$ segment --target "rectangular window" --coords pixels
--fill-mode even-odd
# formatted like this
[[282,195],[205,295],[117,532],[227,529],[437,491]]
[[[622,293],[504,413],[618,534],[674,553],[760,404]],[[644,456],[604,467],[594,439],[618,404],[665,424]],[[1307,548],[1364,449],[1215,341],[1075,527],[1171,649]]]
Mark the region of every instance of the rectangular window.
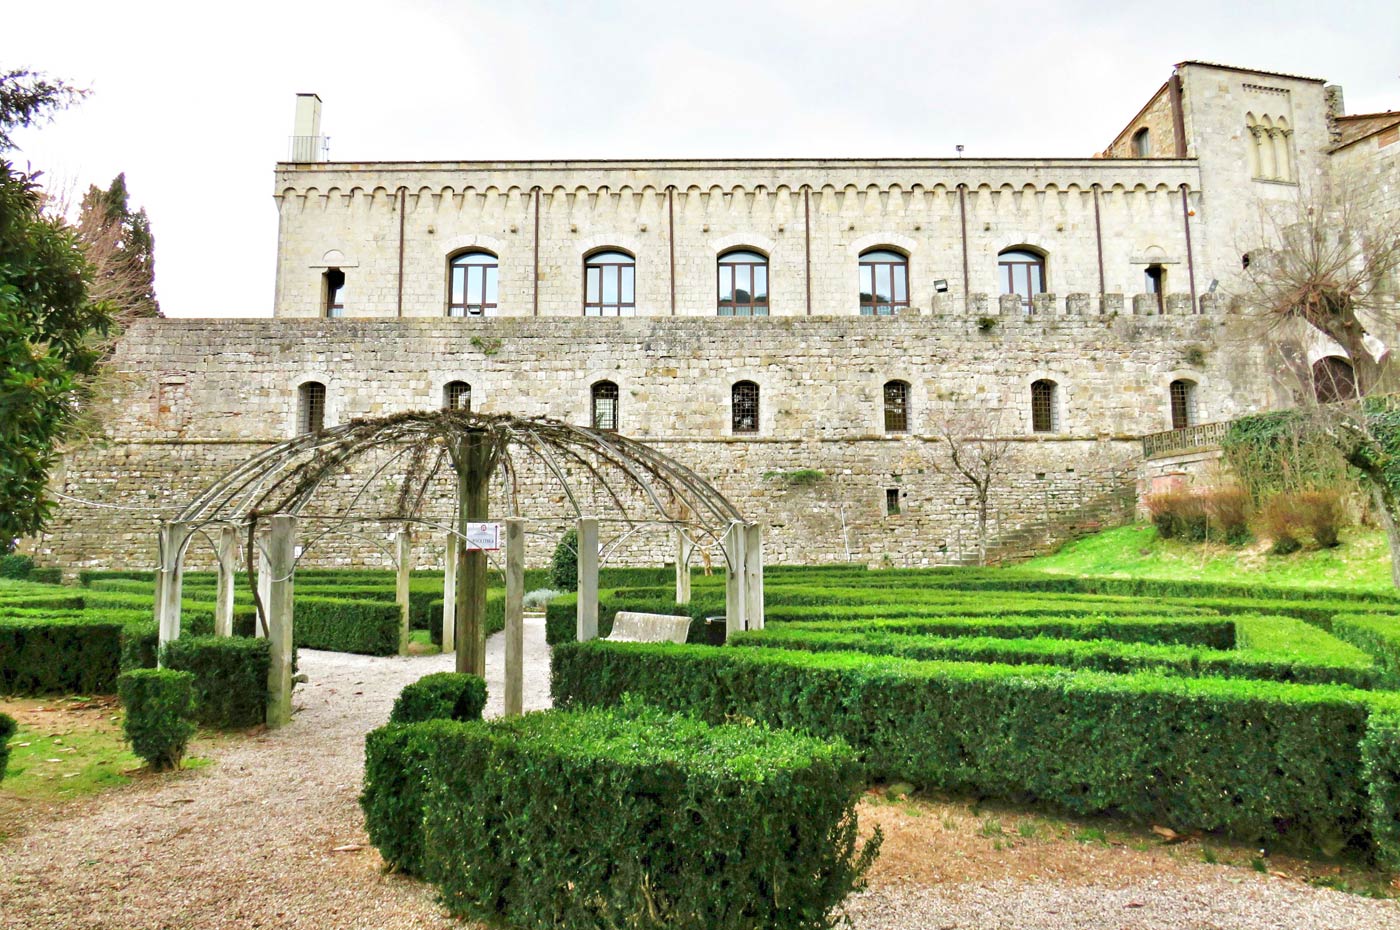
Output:
[[899,515],[901,511],[900,506],[900,490],[897,488],[890,488],[885,491],[886,514],[890,516]]

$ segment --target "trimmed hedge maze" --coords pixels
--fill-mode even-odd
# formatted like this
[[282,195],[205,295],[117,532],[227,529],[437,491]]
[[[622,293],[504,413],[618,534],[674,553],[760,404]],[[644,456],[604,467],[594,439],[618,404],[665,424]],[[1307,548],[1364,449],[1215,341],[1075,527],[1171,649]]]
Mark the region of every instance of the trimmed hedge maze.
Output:
[[[1062,577],[1011,570],[870,570],[842,568],[775,568],[765,573],[766,629],[739,634],[725,646],[573,643],[574,598],[559,598],[549,606],[549,638],[556,644],[551,689],[561,707],[613,706],[629,693],[667,710],[690,712],[712,722],[746,718],[846,741],[857,750],[871,777],[1051,805],[1076,814],[1110,814],[1304,850],[1361,851],[1389,868],[1400,864],[1400,596],[1339,591],[1263,589],[1208,583]],[[601,632],[619,609],[711,616],[723,615],[723,577],[694,577],[692,605],[675,606],[670,585],[615,585],[600,595]]]

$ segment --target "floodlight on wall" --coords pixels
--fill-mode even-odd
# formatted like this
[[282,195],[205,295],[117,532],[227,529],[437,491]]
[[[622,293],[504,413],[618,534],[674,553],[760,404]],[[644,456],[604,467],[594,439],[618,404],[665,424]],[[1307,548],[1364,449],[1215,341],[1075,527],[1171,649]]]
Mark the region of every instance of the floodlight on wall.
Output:
[[948,281],[945,279],[936,279],[934,283],[935,292],[940,293],[945,293],[949,291]]
[[1207,292],[1213,295],[1217,292],[1219,281],[1218,283],[1218,279],[1212,279]]
[[955,147],[958,157],[962,157],[965,147],[963,144],[956,144]]

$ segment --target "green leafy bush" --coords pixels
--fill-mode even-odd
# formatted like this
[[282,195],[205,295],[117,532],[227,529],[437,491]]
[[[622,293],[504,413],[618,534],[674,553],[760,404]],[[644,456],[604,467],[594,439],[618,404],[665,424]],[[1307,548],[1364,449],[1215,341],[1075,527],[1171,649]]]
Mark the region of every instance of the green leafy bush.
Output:
[[109,693],[113,691],[120,668],[123,622],[73,614],[68,616],[22,617],[0,615],[0,694]]
[[570,529],[564,533],[556,547],[552,557],[549,579],[551,586],[562,591],[576,591],[578,586],[578,535],[576,529]]
[[0,781],[4,778],[10,752],[9,741],[17,731],[17,725],[14,719],[0,712]]
[[268,676],[270,665],[270,644],[268,640],[238,637],[207,637],[183,636],[164,645],[163,663],[168,669],[192,673],[196,721],[203,726],[221,729],[247,728],[261,724],[266,718]]
[[35,567],[29,572],[27,580],[37,583],[41,583],[57,585],[62,583],[62,569],[58,567]]
[[[452,914],[520,927],[584,930],[604,926],[682,930],[832,927],[842,898],[859,887],[879,847],[879,838],[859,845],[854,809],[862,774],[848,746],[755,726],[709,726],[697,720],[632,705],[616,712],[544,713],[484,724],[439,721],[386,727],[370,735],[366,767],[367,823],[387,861],[433,880]],[[390,791],[368,789],[404,772],[421,774],[423,787],[416,825],[412,806],[389,807]]]
[[931,662],[855,654],[592,642],[555,647],[551,690],[557,707],[610,705],[628,690],[663,708],[699,713],[712,721],[739,714],[775,726],[845,739],[861,753],[873,774],[951,790],[1048,802],[1076,814],[1117,813],[1139,821],[1223,832],[1239,839],[1335,849],[1369,840],[1359,744],[1372,703],[1394,698],[1346,688],[1167,676],[1149,673],[1113,675],[1038,667]]
[[295,601],[293,631],[294,641],[297,647],[382,656],[397,654],[399,646],[401,617],[399,605],[390,602],[298,596]]
[[0,556],[0,578],[21,579],[29,578],[35,566],[31,556],[14,553]]
[[1361,745],[1363,776],[1368,788],[1367,802],[1370,829],[1375,848],[1375,858],[1382,867],[1400,870],[1400,708],[1384,713],[1373,714],[1367,722],[1366,733]]
[[156,771],[178,768],[184,756],[188,741],[195,731],[194,716],[194,674],[166,669],[138,669],[121,673],[118,679],[118,692],[125,709],[123,730],[135,754]]
[[475,675],[449,672],[427,674],[402,690],[393,707],[390,718],[390,723],[413,723],[434,719],[466,721],[481,719],[487,696],[486,681]]
[[1393,615],[1337,614],[1332,619],[1331,629],[1335,636],[1355,646],[1373,657],[1381,668],[1395,681],[1400,681],[1400,619]]
[[427,769],[434,752],[436,734],[443,728],[451,729],[463,725],[458,721],[435,719],[412,724],[390,724],[367,733],[364,783],[360,803],[365,813],[367,833],[388,866],[399,871],[420,877],[424,874],[423,853],[423,819],[428,787]]

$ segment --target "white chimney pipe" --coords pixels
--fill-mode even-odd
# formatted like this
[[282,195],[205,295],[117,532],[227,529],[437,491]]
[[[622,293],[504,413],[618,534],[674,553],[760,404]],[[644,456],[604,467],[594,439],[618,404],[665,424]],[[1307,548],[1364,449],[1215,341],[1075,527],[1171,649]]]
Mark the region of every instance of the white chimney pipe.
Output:
[[294,162],[314,162],[324,160],[324,141],[320,131],[321,100],[316,93],[298,93],[296,97],[296,103],[290,160]]

